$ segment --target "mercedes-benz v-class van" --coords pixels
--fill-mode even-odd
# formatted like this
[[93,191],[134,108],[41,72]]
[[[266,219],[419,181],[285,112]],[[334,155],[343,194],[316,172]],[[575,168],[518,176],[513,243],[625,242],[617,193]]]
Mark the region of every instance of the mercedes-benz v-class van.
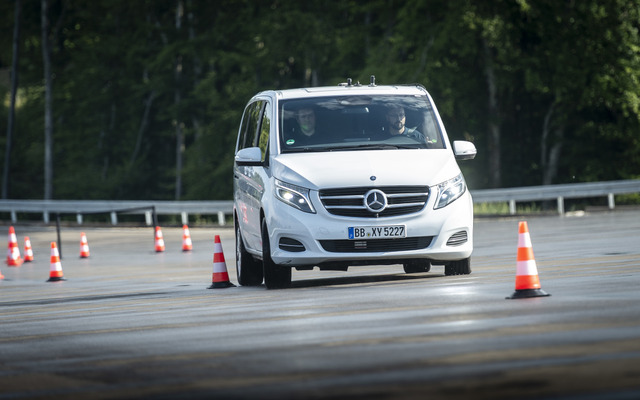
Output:
[[472,199],[457,161],[475,158],[476,147],[468,141],[450,142],[435,105],[427,90],[420,85],[375,85],[373,78],[369,85],[347,83],[336,86],[266,91],[256,94],[247,104],[240,124],[234,161],[234,215],[238,282],[242,285],[261,285],[264,279],[266,288],[280,288],[290,286],[293,269],[345,270],[350,266],[399,264],[407,273],[428,272],[432,265],[443,265],[445,275],[469,274],[473,240],[473,212]]

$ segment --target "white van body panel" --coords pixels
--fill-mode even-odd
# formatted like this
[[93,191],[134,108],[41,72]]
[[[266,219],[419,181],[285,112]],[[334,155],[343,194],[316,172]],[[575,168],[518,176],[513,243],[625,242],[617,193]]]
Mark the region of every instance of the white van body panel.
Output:
[[[291,183],[313,189],[370,185],[379,186],[406,185],[434,185],[446,180],[460,173],[459,168],[450,150],[426,150],[413,149],[409,150],[380,150],[345,152],[283,154],[273,158],[272,163],[273,177]],[[371,181],[370,177],[375,177],[375,181]]]

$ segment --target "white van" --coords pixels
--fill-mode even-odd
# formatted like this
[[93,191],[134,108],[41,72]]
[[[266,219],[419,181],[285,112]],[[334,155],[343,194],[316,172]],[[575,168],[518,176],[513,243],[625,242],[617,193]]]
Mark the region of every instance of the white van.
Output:
[[472,200],[456,160],[473,159],[476,154],[476,147],[468,141],[456,141],[451,145],[437,109],[425,88],[419,85],[376,86],[373,77],[370,85],[346,83],[333,87],[320,87],[260,92],[246,106],[239,129],[234,166],[234,214],[238,281],[242,285],[260,285],[263,281],[268,289],[290,286],[292,269],[346,270],[349,266],[401,264],[407,273],[428,272],[432,265],[444,265],[445,275],[469,274],[473,240],[473,211]]

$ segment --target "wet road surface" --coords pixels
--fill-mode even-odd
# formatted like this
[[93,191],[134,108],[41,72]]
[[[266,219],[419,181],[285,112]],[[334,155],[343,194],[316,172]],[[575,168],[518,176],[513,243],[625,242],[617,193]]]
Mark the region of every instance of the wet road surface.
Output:
[[[62,228],[62,265],[66,281],[49,284],[49,244],[56,239],[54,228],[16,225],[21,251],[25,234],[30,237],[36,260],[18,267],[0,266],[5,279],[0,281],[0,399],[115,398],[385,399],[389,398],[506,399],[640,399],[640,211],[613,211],[570,217],[531,217],[527,220],[542,288],[552,296],[517,300],[504,299],[513,293],[519,219],[476,219],[471,276],[444,276],[442,265],[427,273],[406,275],[400,266],[353,267],[348,272],[294,271],[293,289],[267,290],[263,287],[237,287],[211,290],[213,237],[220,234],[230,278],[236,285],[233,229],[229,228],[191,228],[194,251],[181,252],[182,229],[163,228],[166,252],[155,254],[152,228]],[[78,258],[80,231],[86,231],[92,256],[88,259]]]

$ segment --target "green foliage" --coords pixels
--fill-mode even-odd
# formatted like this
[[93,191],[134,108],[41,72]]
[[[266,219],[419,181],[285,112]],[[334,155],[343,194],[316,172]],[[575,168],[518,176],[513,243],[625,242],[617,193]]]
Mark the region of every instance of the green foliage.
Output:
[[[260,90],[336,84],[349,78],[365,83],[374,74],[379,84],[420,83],[426,86],[436,102],[451,139],[473,140],[480,151],[476,160],[462,164],[471,189],[490,186],[491,160],[500,159],[502,186],[536,185],[547,175],[556,183],[637,178],[640,162],[640,0],[559,2],[554,0],[499,0],[488,2],[465,0],[348,1],[310,0],[222,0],[214,2],[194,0],[135,1],[115,0],[52,0],[50,10],[54,81],[54,198],[121,199],[173,199],[180,173],[182,199],[231,199],[232,186],[231,174],[236,135],[243,109],[249,98]],[[20,91],[10,163],[9,196],[13,198],[42,198],[43,194],[43,82],[39,2],[24,2],[20,43]],[[13,2],[0,2],[0,124],[6,126],[13,26]],[[490,108],[488,70],[495,78],[496,109]],[[494,148],[489,139],[489,124],[499,127],[499,147]],[[184,149],[178,148],[178,132],[183,136]],[[177,169],[178,153],[182,155],[183,169]]]

